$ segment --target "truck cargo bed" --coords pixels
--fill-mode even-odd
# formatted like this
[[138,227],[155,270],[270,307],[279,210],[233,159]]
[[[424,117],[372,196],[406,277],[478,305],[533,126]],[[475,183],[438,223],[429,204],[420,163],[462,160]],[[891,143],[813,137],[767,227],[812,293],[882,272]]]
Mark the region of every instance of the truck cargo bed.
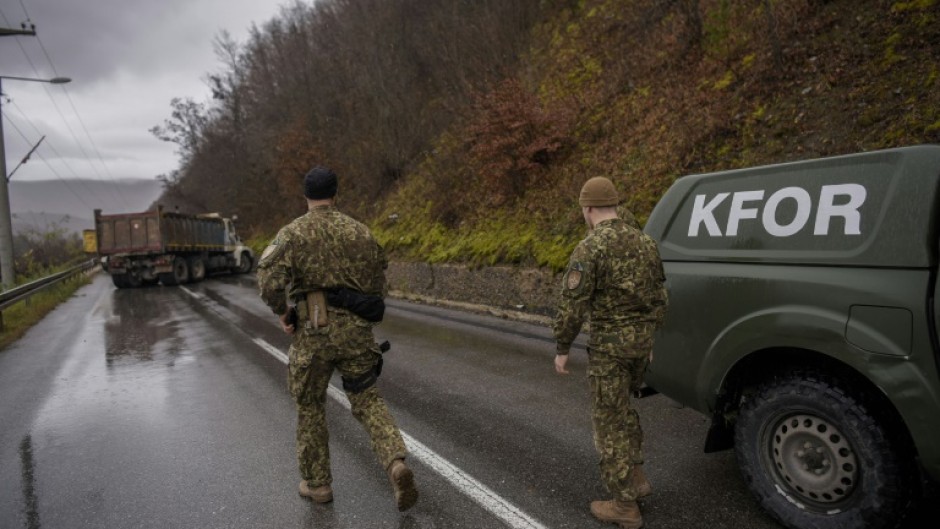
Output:
[[169,213],[159,209],[138,213],[107,215],[102,215],[99,209],[95,211],[95,215],[98,249],[99,255],[160,253],[174,251],[223,251],[225,247],[225,229],[223,221],[219,218],[186,215],[177,213]]

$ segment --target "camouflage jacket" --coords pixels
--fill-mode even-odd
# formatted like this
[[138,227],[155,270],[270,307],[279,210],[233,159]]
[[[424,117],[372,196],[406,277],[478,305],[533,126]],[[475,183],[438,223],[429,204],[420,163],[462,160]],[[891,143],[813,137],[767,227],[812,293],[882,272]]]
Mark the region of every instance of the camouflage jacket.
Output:
[[664,272],[655,240],[620,218],[600,222],[573,251],[563,281],[560,303],[553,328],[559,354],[566,354],[586,319],[591,325],[590,348],[601,347],[606,343],[623,342],[622,334],[632,332],[635,328],[650,329],[647,324],[660,325],[665,314],[667,302]]
[[384,252],[365,225],[340,212],[332,206],[317,206],[281,229],[262,255],[258,267],[258,281],[261,297],[275,314],[282,315],[287,311],[288,300],[297,300],[309,291],[326,288],[339,287],[351,288],[367,294],[385,296],[387,292],[385,273],[387,262]]

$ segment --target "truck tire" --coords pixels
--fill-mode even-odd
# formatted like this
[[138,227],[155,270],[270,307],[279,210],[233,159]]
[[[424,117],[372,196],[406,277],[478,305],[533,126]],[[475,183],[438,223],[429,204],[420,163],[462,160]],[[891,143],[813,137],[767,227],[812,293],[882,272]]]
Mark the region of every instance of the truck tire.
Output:
[[138,271],[133,270],[125,274],[125,282],[127,287],[132,288],[138,288],[142,286],[142,279]]
[[186,260],[181,257],[175,257],[172,272],[159,274],[160,282],[166,286],[175,286],[187,282],[189,275],[189,271]]
[[206,276],[206,265],[204,260],[200,257],[193,257],[188,260],[189,277],[189,281],[194,283],[204,280]]
[[135,272],[129,272],[121,274],[115,274],[111,276],[113,284],[118,288],[136,288],[141,287],[142,281],[139,275]]
[[241,255],[240,262],[236,272],[240,274],[245,274],[251,272],[253,265],[253,261],[249,253],[243,252]]
[[112,274],[111,276],[114,286],[119,289],[124,288],[128,288],[129,286],[127,283],[125,274]]
[[849,387],[817,372],[795,372],[764,384],[741,406],[735,430],[735,447],[739,464],[745,480],[763,507],[785,526],[796,529],[887,529],[898,525],[910,507],[915,485],[912,450],[903,436],[877,418],[873,406],[868,406],[860,394],[853,394]]

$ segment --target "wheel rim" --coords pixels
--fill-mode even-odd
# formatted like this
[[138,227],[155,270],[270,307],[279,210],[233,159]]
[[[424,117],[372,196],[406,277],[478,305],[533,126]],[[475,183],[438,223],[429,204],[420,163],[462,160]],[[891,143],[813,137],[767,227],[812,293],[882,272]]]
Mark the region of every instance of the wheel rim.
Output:
[[838,509],[841,504],[849,500],[859,481],[859,469],[855,453],[845,436],[832,422],[817,416],[804,413],[785,417],[766,430],[764,444],[768,449],[768,456],[778,483],[786,488],[799,499],[826,512]]

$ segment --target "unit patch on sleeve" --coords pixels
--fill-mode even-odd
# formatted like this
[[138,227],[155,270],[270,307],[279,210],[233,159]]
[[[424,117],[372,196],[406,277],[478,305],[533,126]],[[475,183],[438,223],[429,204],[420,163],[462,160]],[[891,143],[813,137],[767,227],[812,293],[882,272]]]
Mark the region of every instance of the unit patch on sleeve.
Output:
[[265,249],[262,253],[259,262],[259,266],[265,265],[280,256],[286,248],[283,244],[279,244],[279,241],[276,237]]
[[574,262],[569,268],[565,276],[565,285],[567,289],[572,290],[576,289],[580,286],[582,277],[583,268],[580,262]]

